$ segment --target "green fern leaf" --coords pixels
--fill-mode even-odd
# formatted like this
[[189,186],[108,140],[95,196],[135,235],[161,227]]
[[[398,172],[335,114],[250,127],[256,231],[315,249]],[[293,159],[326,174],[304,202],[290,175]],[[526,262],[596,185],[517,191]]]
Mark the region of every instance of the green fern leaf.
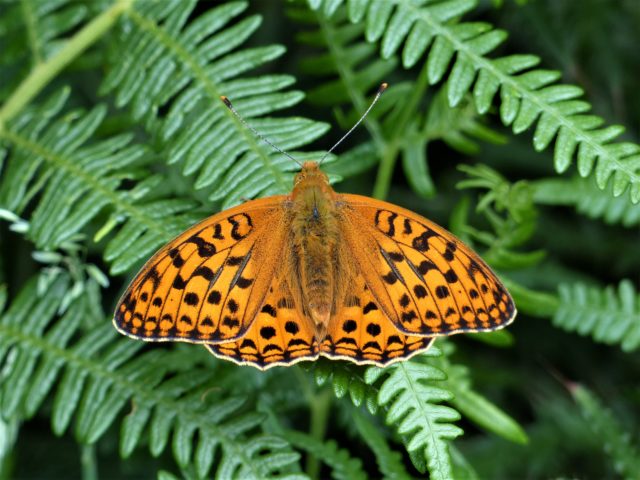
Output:
[[[407,436],[407,449],[411,452],[421,452],[426,460],[432,478],[439,480],[452,478],[451,461],[448,450],[448,442],[463,433],[461,429],[451,423],[460,418],[458,412],[448,406],[438,405],[441,401],[451,400],[453,394],[433,384],[446,378],[442,371],[432,366],[413,360],[382,369],[373,367],[366,370],[365,379],[367,383],[372,384],[382,377],[386,377],[380,389],[377,402],[382,406],[387,406],[387,422],[396,425],[399,433]],[[442,355],[438,348],[432,348],[423,356],[428,357]]]
[[[448,100],[453,107],[471,91],[478,110],[482,114],[488,111],[495,96],[499,93],[501,121],[516,133],[535,127],[533,142],[536,150],[544,150],[555,138],[554,165],[558,174],[566,171],[575,159],[580,176],[594,176],[599,189],[605,189],[610,182],[613,195],[617,197],[629,189],[630,200],[634,203],[640,202],[640,145],[614,141],[623,131],[622,126],[601,127],[604,122],[600,117],[585,114],[591,108],[588,103],[577,99],[583,94],[582,89],[571,85],[556,85],[558,73],[532,69],[540,62],[537,57],[529,55],[517,55],[493,59],[488,57],[506,38],[505,33],[485,23],[458,23],[457,18],[473,9],[476,4],[473,0],[434,0],[418,3],[405,0],[392,0],[385,2],[371,1],[359,3],[358,8],[367,10],[365,25],[366,38],[370,43],[381,37],[381,57],[388,58],[404,45],[403,58],[405,68],[410,68],[425,55],[429,83],[433,84],[442,80],[452,66],[447,78]],[[322,4],[315,3],[310,7],[320,9]]]
[[281,433],[293,445],[298,448],[308,452],[318,458],[326,465],[330,467],[332,472],[331,477],[337,480],[366,479],[369,478],[362,468],[362,462],[358,458],[353,458],[347,450],[338,448],[336,441],[320,441],[306,434],[292,430]]
[[298,453],[292,451],[283,439],[254,432],[265,417],[257,412],[243,412],[244,399],[236,397],[219,398],[203,401],[203,393],[211,390],[212,382],[219,375],[214,368],[196,368],[190,359],[194,355],[156,350],[140,354],[143,344],[124,339],[117,335],[111,325],[106,323],[69,344],[71,337],[78,336],[82,318],[91,313],[81,296],[71,303],[65,314],[60,319],[55,315],[69,288],[68,277],[62,275],[40,296],[37,292],[37,278],[32,279],[23,289],[7,311],[0,315],[0,361],[3,371],[3,381],[0,385],[0,408],[5,418],[27,418],[34,415],[48,395],[55,389],[52,416],[52,429],[58,434],[64,433],[75,418],[75,433],[80,442],[95,443],[116,420],[120,412],[132,403],[134,408],[123,423],[121,434],[121,454],[127,457],[139,443],[144,429],[150,428],[152,454],[159,454],[167,447],[171,434],[174,457],[182,468],[193,464],[201,477],[207,476],[217,452],[222,452],[217,474],[222,478],[271,478],[286,468],[297,468]]
[[5,100],[9,94],[26,74],[28,68],[33,69],[49,59],[57,52],[67,36],[77,28],[87,18],[89,11],[88,6],[69,0],[59,0],[48,2],[28,1],[22,2],[6,1],[0,2],[0,44],[3,45],[2,52],[3,81],[0,85],[0,100]]
[[354,424],[363,441],[369,446],[374,453],[379,470],[382,476],[389,479],[407,480],[411,478],[403,464],[400,452],[391,449],[385,438],[371,420],[358,410],[352,412]]
[[637,349],[640,345],[640,297],[630,280],[623,280],[616,290],[613,286],[609,286],[604,289],[579,283],[571,285],[562,284],[559,288],[560,303],[553,318],[553,324],[565,330],[576,332],[581,335],[590,335],[594,340],[608,344],[619,344],[624,351],[629,352]]
[[531,182],[534,189],[534,199],[536,203],[548,205],[561,205],[574,206],[578,212],[594,219],[601,219],[608,224],[620,224],[626,227],[632,227],[640,225],[640,209],[631,204],[623,198],[614,198],[610,184],[604,192],[596,186],[593,180],[580,178],[576,176],[571,179],[545,179]]
[[[173,0],[165,2],[138,2],[122,18],[119,37],[122,47],[114,58],[114,65],[103,86],[103,92],[116,91],[117,105],[130,107],[133,117],[144,121],[147,128],[163,142],[167,164],[180,164],[183,175],[195,175],[195,189],[212,188],[209,199],[222,201],[223,209],[239,202],[244,198],[289,192],[296,164],[262,144],[220,101],[220,95],[229,95],[237,109],[249,123],[283,149],[292,150],[307,144],[322,135],[329,127],[325,124],[301,118],[257,118],[294,105],[304,97],[300,91],[282,91],[294,82],[294,77],[282,75],[243,76],[247,73],[284,54],[284,48],[277,45],[237,50],[259,27],[261,20],[258,16],[237,20],[247,6],[247,2],[230,2],[208,10],[192,22],[187,21],[197,3]],[[307,154],[292,154],[301,158]]]
[[28,236],[40,250],[53,250],[82,230],[90,222],[105,210],[110,211],[111,216],[100,235],[121,226],[105,250],[105,259],[113,261],[112,273],[122,272],[149,254],[200,217],[190,212],[196,204],[188,199],[159,199],[156,190],[171,192],[166,188],[158,188],[163,181],[161,177],[149,176],[128,191],[121,187],[124,178],[138,176],[140,167],[149,155],[149,151],[140,145],[132,144],[132,135],[119,135],[100,141],[93,140],[96,130],[104,119],[105,109],[99,106],[89,112],[74,112],[60,115],[70,90],[66,89],[52,97],[41,107],[26,110],[0,132],[0,136],[7,159],[0,185],[0,206],[19,214],[32,204],[36,204],[30,222]]

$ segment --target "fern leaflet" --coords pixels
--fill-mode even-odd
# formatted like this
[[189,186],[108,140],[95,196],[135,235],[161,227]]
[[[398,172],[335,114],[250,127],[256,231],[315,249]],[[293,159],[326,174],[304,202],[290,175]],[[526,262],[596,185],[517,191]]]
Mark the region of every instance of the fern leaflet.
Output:
[[631,444],[628,432],[625,431],[623,426],[592,392],[580,385],[571,385],[570,390],[591,430],[600,440],[605,451],[608,455],[614,470],[625,478],[630,479],[636,478],[640,468],[640,451]]
[[571,285],[560,285],[559,289],[560,303],[553,318],[553,324],[568,331],[574,331],[582,335],[590,335],[597,341],[609,344],[619,344],[624,351],[629,352],[637,349],[640,345],[640,297],[630,280],[622,280],[616,291],[615,287],[609,286],[604,289],[589,286],[579,283]]
[[52,429],[58,434],[64,433],[75,416],[75,435],[81,442],[92,443],[98,440],[113,423],[120,412],[129,405],[134,406],[121,425],[121,454],[127,457],[142,440],[142,433],[149,428],[149,448],[155,456],[165,450],[172,435],[173,454],[181,468],[193,463],[199,476],[206,476],[217,458],[217,476],[261,479],[271,477],[284,469],[295,469],[299,455],[291,450],[283,439],[255,432],[264,416],[256,412],[243,412],[244,399],[239,397],[221,397],[211,392],[222,373],[214,367],[197,367],[193,354],[156,350],[140,353],[142,344],[119,337],[109,323],[83,334],[79,327],[84,316],[91,314],[91,306],[82,296],[74,300],[61,318],[55,315],[68,288],[68,279],[61,275],[40,297],[37,292],[37,278],[30,281],[0,318],[0,359],[3,377],[0,386],[2,416],[26,418],[33,416],[49,394],[55,390],[52,415]]
[[[380,53],[383,58],[389,58],[404,45],[402,51],[403,67],[410,68],[426,55],[426,69],[429,83],[434,84],[446,77],[449,103],[454,107],[471,91],[478,112],[485,113],[489,110],[496,95],[500,98],[499,118],[517,134],[536,126],[533,141],[536,150],[544,150],[555,138],[554,165],[558,174],[567,171],[576,156],[579,175],[584,177],[594,175],[599,188],[605,189],[611,177],[613,196],[619,196],[629,187],[630,200],[634,203],[640,202],[640,146],[629,142],[613,142],[625,130],[619,125],[603,127],[604,119],[587,113],[592,107],[580,98],[583,92],[578,86],[556,84],[560,76],[559,72],[533,68],[539,63],[539,58],[533,55],[515,55],[499,58],[490,58],[486,56],[504,42],[507,34],[486,23],[472,22],[461,23],[456,19],[475,8],[475,0],[427,0],[419,2],[408,0],[349,0],[347,9],[351,22],[365,21],[365,35],[369,42],[380,40]],[[312,8],[319,9],[323,6],[326,14],[332,15],[344,1],[314,0],[309,2]]]
[[[445,380],[446,376],[442,371],[430,365],[414,360],[383,369],[372,367],[367,369],[365,379],[370,385],[382,377],[386,377],[380,389],[377,402],[382,406],[387,406],[387,422],[396,425],[399,433],[407,436],[407,449],[411,452],[422,452],[427,462],[431,477],[435,480],[445,480],[452,477],[451,462],[448,450],[448,442],[464,432],[450,422],[460,419],[458,412],[451,408],[437,403],[452,399],[452,394],[446,390],[434,385],[434,382]],[[430,357],[442,355],[437,348],[432,347],[423,357]]]
[[538,180],[531,183],[534,188],[534,199],[536,203],[550,205],[561,205],[574,206],[578,212],[594,219],[601,219],[608,224],[620,224],[626,227],[632,227],[640,225],[640,209],[630,203],[623,198],[615,198],[612,194],[610,185],[605,191],[599,190],[591,179],[584,179],[576,176],[570,179],[548,179]]
[[[289,192],[297,164],[264,145],[230,113],[220,100],[222,94],[232,99],[237,110],[258,130],[283,149],[291,150],[311,142],[328,130],[326,124],[302,118],[257,118],[297,104],[304,97],[300,91],[282,91],[294,82],[294,78],[286,75],[243,76],[247,72],[260,67],[284,54],[284,48],[277,45],[236,50],[255,32],[262,20],[257,16],[251,16],[232,23],[247,7],[247,2],[230,2],[210,9],[192,22],[187,22],[196,5],[195,1],[172,1],[161,2],[139,1],[123,15],[118,38],[122,46],[113,57],[113,67],[103,85],[103,92],[115,91],[117,105],[129,107],[135,120],[144,120],[145,127],[160,141],[166,163],[180,165],[183,175],[194,176],[195,189],[210,188],[210,200],[220,200],[224,208],[240,202],[242,198]],[[298,154],[301,159],[316,154]]]

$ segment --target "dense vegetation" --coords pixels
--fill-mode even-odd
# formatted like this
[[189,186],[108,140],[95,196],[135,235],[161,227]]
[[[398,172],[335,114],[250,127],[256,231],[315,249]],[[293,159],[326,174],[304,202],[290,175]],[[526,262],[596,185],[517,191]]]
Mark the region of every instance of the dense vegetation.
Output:
[[[638,88],[640,3],[633,1],[318,0],[291,2],[4,0],[0,1],[0,473],[3,478],[101,477],[268,478],[636,478],[640,469],[639,435],[640,259],[640,99]],[[382,370],[324,361],[261,372],[219,360],[193,345],[149,345],[117,335],[110,318],[120,293],[145,259],[187,225],[245,199],[289,191],[296,165],[257,140],[225,109],[218,96],[227,94],[251,125],[298,158],[317,158],[358,118],[383,80],[391,86],[359,130],[325,163],[337,190],[382,197],[434,219],[468,242],[498,271],[517,303],[519,316],[507,331],[442,339],[427,354]]]

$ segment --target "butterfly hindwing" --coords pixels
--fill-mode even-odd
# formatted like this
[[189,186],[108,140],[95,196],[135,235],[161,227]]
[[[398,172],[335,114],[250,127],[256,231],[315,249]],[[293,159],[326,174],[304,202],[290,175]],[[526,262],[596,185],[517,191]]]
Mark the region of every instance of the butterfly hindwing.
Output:
[[432,222],[409,211],[388,203],[355,195],[341,195],[345,205],[342,209],[344,218],[343,236],[355,258],[361,271],[379,306],[400,331],[410,335],[436,336],[460,332],[491,331],[510,323],[515,315],[515,306],[510,296],[497,277],[479,257],[451,234]]
[[318,347],[314,335],[313,325],[300,312],[286,283],[280,280],[281,276],[276,273],[260,311],[246,333],[240,338],[233,341],[206,346],[210,352],[217,356],[234,361],[239,364],[248,364],[263,369],[278,365],[288,365],[304,360],[315,360],[318,356]]
[[351,288],[345,297],[344,305],[336,311],[329,324],[326,337],[320,345],[321,355],[335,359],[344,359],[360,364],[373,364],[381,366],[405,359],[429,348],[434,339],[422,336],[410,336],[398,330],[379,307],[371,292],[367,287],[363,276],[359,275],[350,282]]
[[123,296],[117,306],[114,323],[118,330],[127,335],[149,341],[175,340],[199,343],[217,343],[242,336],[256,316],[272,280],[273,273],[277,266],[277,258],[272,249],[282,243],[281,235],[289,228],[282,212],[283,197],[277,197],[249,202],[211,217],[191,228],[166,245],[147,262]]

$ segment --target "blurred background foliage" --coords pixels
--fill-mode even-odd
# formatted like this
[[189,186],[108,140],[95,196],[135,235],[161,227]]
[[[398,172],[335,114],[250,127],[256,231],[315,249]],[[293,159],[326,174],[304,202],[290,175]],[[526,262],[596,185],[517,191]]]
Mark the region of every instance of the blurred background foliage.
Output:
[[[21,478],[181,478],[638,478],[640,339],[640,97],[637,93],[640,4],[634,0],[586,0],[579,2],[543,0],[329,0],[254,2],[6,0],[0,1],[0,395],[0,477]],[[262,145],[216,99],[227,94],[250,124],[298,158],[317,158],[356,121],[383,80],[391,86],[362,125],[325,164],[337,190],[384,198],[438,221],[474,247],[497,270],[514,296],[520,314],[507,331],[442,339],[426,354],[385,370],[324,361],[264,373],[211,358],[202,348],[186,345],[147,345],[117,336],[109,320],[119,295],[145,259],[186,225],[245,199],[289,191],[296,165]]]

